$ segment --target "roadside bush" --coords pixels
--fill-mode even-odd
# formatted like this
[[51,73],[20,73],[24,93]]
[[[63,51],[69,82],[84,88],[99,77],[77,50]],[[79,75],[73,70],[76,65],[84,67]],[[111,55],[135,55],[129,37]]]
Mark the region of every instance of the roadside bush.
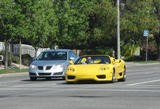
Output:
[[29,65],[32,61],[32,57],[30,55],[26,54],[24,55],[22,55],[22,64],[25,65],[29,66]]
[[[148,60],[156,60],[158,55],[157,51],[151,51],[149,48],[148,53]],[[144,50],[140,52],[142,53],[140,54],[144,57],[144,61],[146,57],[146,51]]]
[[[124,59],[127,61],[145,61],[146,57],[146,51],[142,50],[140,56],[129,56]],[[147,59],[150,60],[156,60],[157,58],[157,52],[149,50],[148,51],[148,55]]]
[[[10,52],[8,52],[8,66],[11,66],[13,54]],[[4,58],[2,62],[3,66],[5,63],[5,50],[4,50],[0,52],[0,55],[3,55]]]
[[12,62],[17,63],[15,64],[19,64],[19,57],[17,56],[13,56],[12,58]]
[[143,57],[141,56],[129,56],[124,59],[126,61],[142,61],[143,59]]
[[[14,56],[10,51],[8,54],[9,58],[8,56],[8,66],[11,66],[12,61],[13,62],[17,64],[19,64],[20,60],[19,61],[19,56]],[[22,55],[22,63],[23,65],[27,65],[28,66],[32,61],[32,57],[30,55],[26,54],[24,55]],[[1,56],[2,54],[4,58],[2,62],[3,66],[5,63],[5,51],[1,51],[0,54]]]

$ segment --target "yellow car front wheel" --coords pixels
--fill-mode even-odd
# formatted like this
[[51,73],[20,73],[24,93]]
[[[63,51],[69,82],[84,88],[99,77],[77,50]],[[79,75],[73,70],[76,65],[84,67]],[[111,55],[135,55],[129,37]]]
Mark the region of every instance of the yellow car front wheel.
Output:
[[122,82],[126,81],[127,76],[126,73],[126,67],[124,67],[123,76],[123,78],[121,79],[118,80]]

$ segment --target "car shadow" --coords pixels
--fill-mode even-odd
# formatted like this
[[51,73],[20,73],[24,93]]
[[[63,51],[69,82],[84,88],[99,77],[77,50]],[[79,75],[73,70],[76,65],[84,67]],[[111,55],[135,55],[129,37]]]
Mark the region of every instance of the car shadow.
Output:
[[66,81],[62,83],[58,83],[60,84],[73,85],[87,84],[114,84],[111,82],[106,81],[108,82],[104,81],[106,82],[99,82],[91,80],[85,80],[87,81],[83,81],[71,82],[66,82]]
[[43,78],[39,78],[35,81],[31,81],[30,79],[25,79],[20,81],[26,82],[30,82],[43,81],[65,81],[60,78],[47,79]]

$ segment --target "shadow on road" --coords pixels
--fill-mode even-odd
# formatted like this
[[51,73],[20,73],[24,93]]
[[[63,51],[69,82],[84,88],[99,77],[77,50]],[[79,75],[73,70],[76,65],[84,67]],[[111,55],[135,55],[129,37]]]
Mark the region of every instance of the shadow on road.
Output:
[[32,82],[41,81],[64,81],[64,80],[56,78],[54,79],[47,79],[43,78],[39,78],[35,81],[31,81],[30,79],[25,79],[20,81],[28,82]]
[[87,84],[114,84],[110,82],[99,82],[91,80],[85,80],[87,81],[82,81],[74,82],[70,82],[58,83],[61,84],[74,85]]

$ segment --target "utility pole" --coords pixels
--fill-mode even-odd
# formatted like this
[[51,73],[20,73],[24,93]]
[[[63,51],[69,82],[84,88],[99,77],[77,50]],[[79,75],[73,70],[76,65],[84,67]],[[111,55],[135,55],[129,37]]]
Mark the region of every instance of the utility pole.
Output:
[[148,40],[149,34],[149,30],[144,30],[144,32],[143,36],[146,37],[146,63],[148,59]]
[[120,50],[121,52],[120,47],[120,14],[119,3],[120,5],[119,0],[117,0],[117,58],[120,59],[120,53],[121,55]]
[[21,37],[19,40],[19,60],[20,60],[19,64],[19,68],[21,71],[22,59],[22,46]]
[[148,35],[146,38],[146,63],[148,60]]

